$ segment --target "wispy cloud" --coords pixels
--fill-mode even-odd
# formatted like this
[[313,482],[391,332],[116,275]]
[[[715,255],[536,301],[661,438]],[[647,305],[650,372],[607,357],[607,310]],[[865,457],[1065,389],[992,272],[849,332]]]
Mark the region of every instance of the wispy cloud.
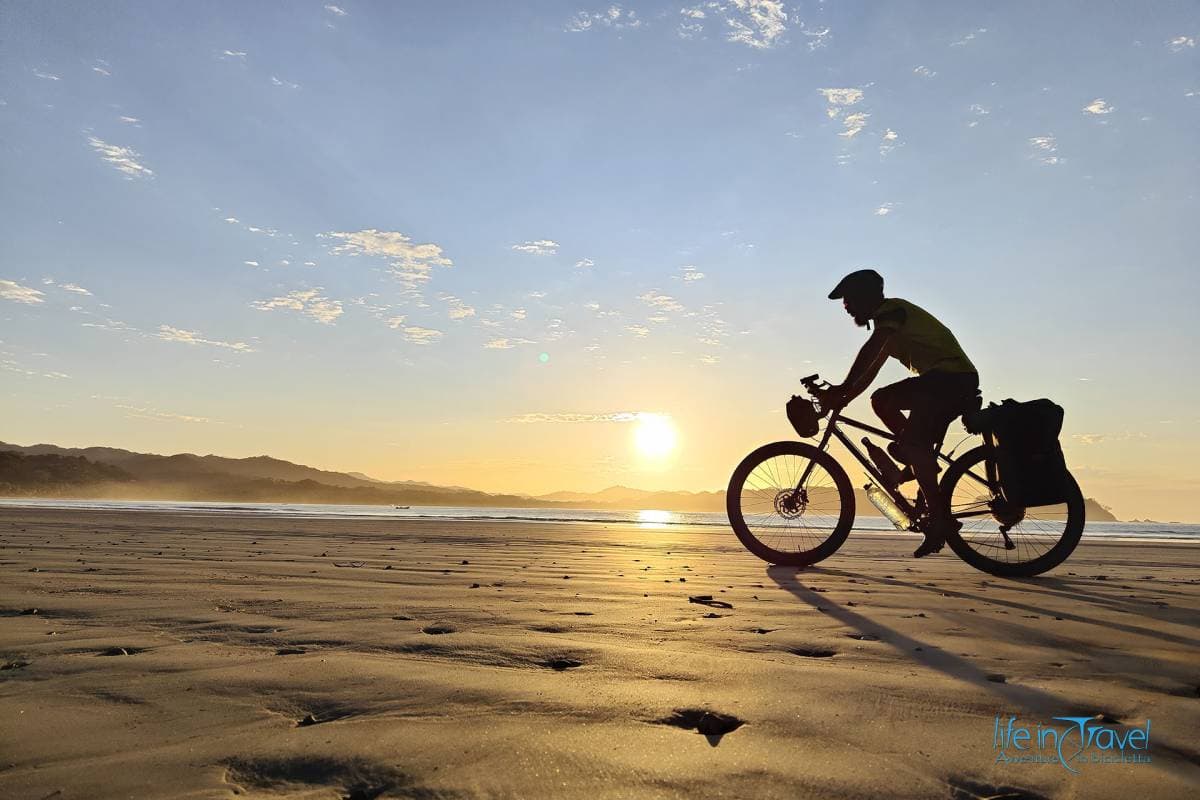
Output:
[[102,59],[97,59],[96,64],[91,67],[92,71],[103,76],[111,76],[110,66],[108,62]]
[[1182,35],[1169,39],[1166,44],[1172,52],[1180,52],[1189,48],[1195,48],[1196,44],[1196,40],[1193,36]]
[[644,326],[635,324],[626,327],[626,329],[629,333],[638,338],[645,338],[650,332],[650,330]]
[[987,32],[987,28],[979,28],[966,34],[959,39],[951,43],[951,47],[962,47],[967,45],[977,39],[979,35]]
[[486,349],[511,349],[519,345],[524,345],[535,344],[536,342],[526,338],[516,337],[510,338],[495,338],[488,341],[482,346]]
[[901,144],[899,133],[888,127],[882,135],[879,150],[881,157],[885,157],[888,155]]
[[687,265],[680,268],[682,280],[686,282],[691,282],[701,280],[705,278],[705,273],[701,272],[695,266]]
[[582,269],[586,269],[594,267],[595,263],[591,258],[583,258],[574,263],[574,267]]
[[272,311],[276,309],[294,310],[323,324],[331,325],[344,313],[341,301],[329,299],[321,294],[321,286],[313,289],[293,291],[285,295],[265,300],[254,301],[251,305],[255,309],[263,311]]
[[278,86],[285,87],[289,89],[296,89],[300,88],[298,84],[279,78],[276,76],[271,76],[270,80],[273,85]]
[[416,326],[411,326],[400,329],[406,341],[419,345],[428,345],[438,340],[444,335],[442,331]]
[[115,407],[127,411],[126,417],[156,421],[171,422],[180,422],[196,424],[206,424],[215,422],[209,418],[168,412],[150,408],[140,407],[124,404],[116,404]]
[[10,280],[0,279],[0,298],[14,302],[25,304],[39,304],[44,302],[44,293],[39,290],[19,284]]
[[1093,115],[1106,115],[1116,110],[1113,106],[1109,105],[1104,99],[1098,98],[1082,108],[1084,112]]
[[476,309],[455,296],[447,294],[441,294],[438,298],[449,305],[448,316],[451,320],[462,320],[476,315]]
[[556,254],[559,244],[552,240],[545,239],[541,240],[527,241],[526,242],[512,245],[511,249],[515,251],[539,256]]
[[913,69],[913,73],[924,78],[931,78],[937,75],[937,72],[924,65],[919,65]]
[[330,13],[338,17],[343,17],[348,16],[348,12],[336,5],[332,4],[327,4],[323,8]]
[[31,72],[37,77],[44,80],[56,81],[60,81],[61,77],[55,74],[46,72],[35,68]]
[[890,202],[886,202],[878,206],[873,213],[877,216],[886,216],[892,213],[895,207],[895,204]]
[[75,283],[58,283],[52,278],[44,278],[42,282],[44,285],[55,286],[64,291],[82,295],[91,296],[92,292],[85,288]]
[[636,12],[614,4],[603,10],[595,12],[579,11],[565,26],[566,31],[575,33],[604,28],[619,29],[639,28],[642,24],[642,20],[638,18]]
[[656,289],[641,294],[637,298],[658,311],[669,312],[681,311],[684,307],[675,298],[661,293]]
[[218,58],[225,60],[235,60],[244,61],[247,55],[247,52],[227,49],[219,54]]
[[865,98],[862,89],[851,87],[844,88],[824,88],[817,91],[826,98],[827,103],[826,114],[831,119],[841,119],[844,128],[838,135],[849,140],[856,136],[866,127],[870,114],[865,111],[859,111],[849,112],[850,108],[859,104]]
[[429,281],[433,270],[437,267],[451,267],[454,263],[445,256],[441,247],[432,243],[415,244],[409,236],[398,232],[367,229],[354,232],[330,232],[323,236],[343,242],[332,250],[335,254],[366,255],[389,259],[392,274],[406,284],[415,285]]
[[136,127],[140,127],[140,119],[135,117],[122,115],[118,117],[119,121],[124,123],[133,125]]
[[1055,136],[1051,135],[1031,137],[1028,141],[1033,151],[1031,157],[1045,165],[1055,165],[1061,163],[1061,159],[1057,154],[1058,148]]
[[558,413],[535,412],[523,414],[507,418],[501,421],[525,424],[538,423],[629,423],[636,422],[644,416],[651,416],[660,417],[664,415],[637,411],[623,411],[606,413],[576,413],[572,412]]
[[104,161],[110,164],[119,171],[126,175],[127,179],[142,178],[153,178],[154,172],[139,161],[141,155],[131,148],[110,144],[94,136],[88,136],[88,142]]
[[781,0],[731,0],[731,4],[725,7],[728,40],[757,49],[768,49],[783,41],[783,37],[787,29],[788,17]]
[[206,338],[198,332],[179,329],[165,324],[160,326],[156,338],[168,341],[194,345],[212,346],[244,353],[254,352],[253,348],[245,342],[228,342]]

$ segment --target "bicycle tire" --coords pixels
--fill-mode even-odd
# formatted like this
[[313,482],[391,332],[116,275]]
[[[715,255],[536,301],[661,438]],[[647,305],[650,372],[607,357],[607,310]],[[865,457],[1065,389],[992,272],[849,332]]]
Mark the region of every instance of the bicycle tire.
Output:
[[[731,525],[740,542],[753,554],[769,563],[790,566],[809,566],[831,556],[845,541],[851,529],[855,515],[855,498],[848,475],[838,462],[827,452],[807,443],[792,441],[781,441],[762,446],[746,456],[733,472],[726,493],[727,514]],[[839,503],[836,522],[820,543],[806,549],[779,549],[763,541],[746,522],[743,506],[743,489],[756,468],[774,458],[788,456],[810,460],[820,466],[832,479]],[[764,487],[757,487],[761,492]]]
[[[966,529],[947,536],[947,544],[967,564],[981,571],[1001,577],[1031,577],[1042,574],[1062,564],[1073,553],[1081,538],[1086,520],[1085,504],[1081,491],[1073,476],[1068,475],[1069,486],[1064,525],[1058,540],[1051,548],[1029,560],[1016,560],[991,558],[971,544],[967,537],[974,534]],[[944,475],[940,484],[943,512],[951,513],[955,487],[963,476],[971,469],[986,462],[989,447],[982,445],[965,453],[953,462]],[[990,544],[989,548],[1007,553],[1011,551]],[[988,490],[996,492],[989,484]],[[1015,549],[1020,553],[1019,544]]]

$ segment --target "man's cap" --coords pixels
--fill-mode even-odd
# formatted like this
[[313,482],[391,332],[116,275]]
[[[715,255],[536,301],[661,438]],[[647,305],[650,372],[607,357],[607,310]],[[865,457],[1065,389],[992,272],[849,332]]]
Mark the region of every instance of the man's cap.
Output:
[[850,295],[854,295],[862,293],[877,293],[882,294],[884,283],[882,276],[873,269],[861,269],[846,275],[828,295],[829,299],[840,299]]

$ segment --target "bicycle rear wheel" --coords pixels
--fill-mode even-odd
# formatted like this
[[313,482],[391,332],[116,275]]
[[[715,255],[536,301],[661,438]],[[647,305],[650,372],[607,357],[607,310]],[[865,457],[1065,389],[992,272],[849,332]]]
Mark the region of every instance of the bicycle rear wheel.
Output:
[[[732,474],[726,494],[728,518],[738,538],[748,550],[769,563],[793,566],[808,566],[829,557],[845,542],[854,520],[855,508],[854,494],[847,474],[830,454],[809,444],[784,440],[760,447],[745,458]],[[808,476],[802,485],[798,485],[807,468]]]
[[[1059,565],[1068,558],[1080,541],[1085,522],[1084,498],[1076,482],[1071,478],[1067,502],[1059,505],[1024,508],[1009,507],[988,479],[986,470],[987,446],[980,446],[965,453],[950,466],[940,484],[943,505],[948,505],[948,512],[962,523],[962,530],[947,537],[947,543],[962,560],[979,570],[1002,577],[1029,577],[1041,574]],[[1001,525],[1008,525],[1006,537]]]

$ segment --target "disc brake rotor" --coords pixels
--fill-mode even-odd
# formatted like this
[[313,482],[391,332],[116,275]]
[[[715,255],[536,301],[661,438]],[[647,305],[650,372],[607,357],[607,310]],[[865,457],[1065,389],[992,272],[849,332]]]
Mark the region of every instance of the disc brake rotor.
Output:
[[793,519],[802,515],[807,507],[807,492],[803,490],[786,489],[778,492],[774,500],[774,506],[777,514],[787,519]]

